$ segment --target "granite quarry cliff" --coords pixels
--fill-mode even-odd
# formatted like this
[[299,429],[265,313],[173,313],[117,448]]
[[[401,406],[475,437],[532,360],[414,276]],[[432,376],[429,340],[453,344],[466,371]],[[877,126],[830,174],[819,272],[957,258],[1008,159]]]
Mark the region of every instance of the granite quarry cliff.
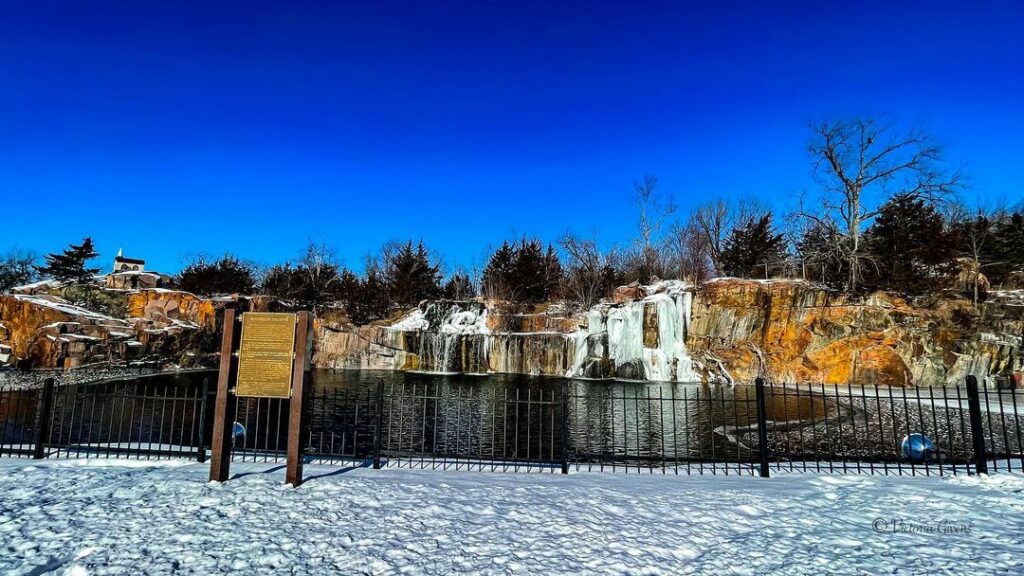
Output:
[[835,294],[806,282],[791,280],[760,281],[720,278],[694,288],[674,281],[653,286],[620,288],[614,300],[579,313],[553,307],[538,313],[510,316],[480,302],[426,302],[396,323],[354,327],[318,321],[317,365],[325,367],[454,372],[501,372],[583,377],[686,381],[748,381],[760,375],[778,382],[872,383],[895,386],[956,384],[967,374],[1010,379],[1021,370],[1021,338],[1024,327],[1024,308],[1014,294],[997,294],[979,310],[965,299],[942,296],[912,306],[901,298],[879,293],[861,299]]
[[[958,384],[968,373],[987,379],[992,385],[1019,381],[1024,362],[1021,351],[1024,328],[1024,300],[1019,292],[996,292],[977,309],[965,298],[945,294],[910,302],[885,292],[851,298],[796,279],[761,281],[723,278],[692,286],[676,281],[619,288],[614,298],[582,311],[554,303],[514,314],[498,301],[430,301],[371,325],[357,326],[338,319],[316,319],[315,366],[322,368],[353,368],[460,373],[503,373],[667,381],[748,381],[760,375],[777,382],[861,383],[897,386]],[[219,311],[227,305],[253,311],[283,309],[282,303],[238,296],[209,299],[165,288],[102,288],[105,312],[71,304],[55,291],[41,287],[0,296],[0,361],[35,368],[72,368],[108,362],[155,361],[174,367],[215,364]]]

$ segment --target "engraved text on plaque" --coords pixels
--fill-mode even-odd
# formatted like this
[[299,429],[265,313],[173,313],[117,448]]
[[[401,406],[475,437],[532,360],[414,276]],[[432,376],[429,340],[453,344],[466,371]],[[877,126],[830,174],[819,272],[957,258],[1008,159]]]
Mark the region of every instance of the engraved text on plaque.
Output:
[[236,396],[285,398],[289,397],[291,388],[296,315],[284,313],[255,313],[249,312],[242,315],[242,328],[240,344]]

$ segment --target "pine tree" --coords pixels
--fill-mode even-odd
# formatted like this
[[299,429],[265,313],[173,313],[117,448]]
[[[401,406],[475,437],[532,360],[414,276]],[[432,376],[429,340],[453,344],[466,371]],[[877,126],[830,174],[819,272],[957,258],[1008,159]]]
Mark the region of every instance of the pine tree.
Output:
[[376,320],[386,318],[390,312],[390,304],[385,279],[375,266],[370,266],[362,279],[353,282],[355,276],[343,276],[341,283],[343,287],[341,295],[345,301],[345,308],[350,321],[358,325],[365,325]]
[[503,241],[500,247],[492,253],[484,270],[482,280],[483,287],[482,291],[486,297],[510,300],[515,300],[515,284],[514,280],[516,252],[508,241]]
[[536,303],[548,300],[556,296],[562,279],[562,267],[554,248],[549,245],[545,248],[539,240],[524,239],[515,244],[505,242],[492,254],[484,271],[483,280],[485,294],[492,297],[523,303]]
[[870,260],[865,273],[865,285],[873,288],[894,290],[907,294],[921,294],[935,287],[936,278],[949,272],[954,257],[942,217],[932,204],[923,199],[907,195],[897,195],[883,205],[875,221],[864,235]]
[[337,299],[340,278],[344,270],[335,258],[333,249],[326,245],[310,242],[297,264],[289,262],[271,267],[264,276],[261,287],[263,293],[287,300],[299,308],[312,311],[315,315],[319,315],[322,309],[328,306]]
[[264,275],[260,288],[262,293],[274,297],[284,299],[291,299],[295,297],[297,289],[297,270],[289,263],[275,265],[268,269]]
[[849,239],[840,231],[835,223],[830,221],[816,222],[805,231],[796,246],[803,265],[803,273],[806,279],[819,282],[832,289],[843,289],[849,281],[848,264]]
[[760,277],[779,273],[784,267],[786,259],[785,241],[783,235],[775,232],[772,223],[772,217],[769,213],[758,217],[750,218],[732,230],[727,240],[721,256],[723,270],[727,275],[742,277]]
[[37,269],[41,276],[52,278],[61,282],[66,282],[82,284],[91,282],[94,276],[99,272],[99,268],[86,268],[86,262],[98,256],[90,237],[85,237],[80,245],[72,244],[60,253],[52,253],[45,256],[45,265]]
[[461,272],[456,272],[448,280],[443,289],[443,298],[451,300],[466,300],[474,298],[476,294],[475,289],[468,275]]
[[1024,271],[1024,213],[1016,212],[1001,220],[994,226],[995,236],[992,258],[997,264],[992,265],[991,272],[987,272],[994,285],[1002,285],[1008,278],[1011,272]]
[[225,255],[215,262],[208,262],[202,257],[191,263],[182,270],[177,279],[178,286],[183,290],[197,294],[206,295],[237,294],[251,295],[255,290],[255,268],[251,263],[245,262],[229,254]]
[[434,262],[422,242],[414,246],[411,240],[391,250],[385,250],[384,267],[384,279],[391,302],[402,307],[415,306],[422,300],[439,298],[441,291],[441,277],[440,264]]

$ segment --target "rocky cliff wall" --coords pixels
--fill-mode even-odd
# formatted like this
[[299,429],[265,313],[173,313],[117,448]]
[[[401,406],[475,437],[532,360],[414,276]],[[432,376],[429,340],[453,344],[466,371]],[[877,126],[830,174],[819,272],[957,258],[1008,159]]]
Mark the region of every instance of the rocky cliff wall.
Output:
[[161,362],[189,364],[191,358],[206,351],[210,343],[216,341],[216,304],[187,293],[161,290],[122,294],[127,300],[127,318],[117,318],[72,304],[61,297],[47,294],[13,294],[0,296],[0,343],[11,349],[10,360],[35,368],[59,368],[70,369],[99,363],[154,359]]
[[[872,383],[895,386],[947,384],[960,383],[965,375],[1006,375],[1021,369],[1021,321],[1008,319],[982,318],[967,299],[943,296],[914,306],[899,298],[881,293],[857,299],[831,293],[804,282],[788,281],[766,282],[730,279],[708,282],[696,292],[688,343],[695,356],[704,361],[706,374],[746,381],[763,374],[778,382]],[[997,300],[985,305],[983,311],[1013,310]]]
[[582,377],[688,381],[749,381],[760,375],[781,382],[863,383],[896,386],[956,384],[966,375],[1009,377],[1022,369],[1021,335],[1024,330],[1024,305],[998,293],[979,312],[965,299],[945,295],[913,306],[900,298],[880,293],[859,299],[835,294],[799,280],[759,281],[720,278],[693,289],[675,281],[618,292],[616,300],[578,314],[555,309],[531,315],[506,315],[498,307],[472,303],[431,303],[393,324],[354,328],[319,322],[316,363],[320,367],[455,372],[501,372]]
[[[527,314],[513,314],[498,302],[428,302],[387,322],[361,327],[317,319],[314,363],[319,367],[474,373],[490,372],[582,377],[685,381],[749,381],[760,375],[779,382],[871,383],[894,386],[957,384],[968,374],[1009,378],[1022,370],[1021,342],[1024,331],[1024,292],[995,292],[979,311],[966,299],[946,295],[913,304],[885,293],[852,299],[803,282],[717,279],[695,288],[676,281],[622,288],[613,300],[584,311],[570,311],[556,305],[543,306]],[[105,361],[157,356],[170,363],[216,363],[220,311],[226,304],[259,311],[279,311],[283,303],[256,298],[205,299],[185,292],[155,289],[125,292],[127,318],[116,318],[72,305],[57,296],[45,294],[0,295],[0,352],[35,367],[73,367]]]

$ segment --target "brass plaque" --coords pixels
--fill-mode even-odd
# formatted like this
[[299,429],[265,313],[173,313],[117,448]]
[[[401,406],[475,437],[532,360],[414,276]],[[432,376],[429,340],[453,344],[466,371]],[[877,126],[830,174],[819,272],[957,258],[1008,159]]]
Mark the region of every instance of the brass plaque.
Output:
[[237,396],[282,398],[290,397],[292,375],[296,318],[296,314],[282,313],[256,313],[248,312],[243,314],[236,393]]

